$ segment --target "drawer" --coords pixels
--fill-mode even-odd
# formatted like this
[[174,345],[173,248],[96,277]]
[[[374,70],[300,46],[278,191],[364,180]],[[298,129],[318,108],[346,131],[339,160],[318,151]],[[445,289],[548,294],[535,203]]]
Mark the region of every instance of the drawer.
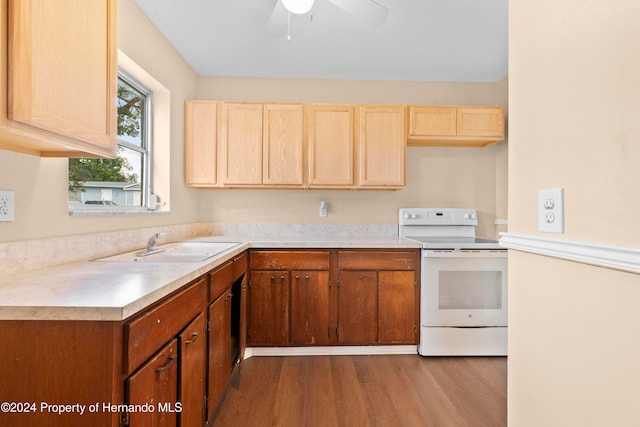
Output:
[[213,302],[227,289],[234,283],[234,261],[230,261],[210,274],[210,283],[209,302]]
[[328,251],[252,251],[250,254],[250,268],[253,270],[329,270],[329,261],[330,255]]
[[340,270],[355,270],[359,269],[378,270],[417,270],[420,260],[419,250],[414,251],[339,251],[338,256],[338,265]]
[[244,252],[244,253],[234,259],[233,264],[233,280],[234,282],[240,278],[244,274],[245,274],[248,268],[248,252]]
[[127,376],[132,372],[172,338],[176,336],[186,325],[200,313],[204,311],[206,304],[206,276],[199,279],[192,285],[149,310],[135,319],[126,323],[124,327],[125,353],[124,369]]

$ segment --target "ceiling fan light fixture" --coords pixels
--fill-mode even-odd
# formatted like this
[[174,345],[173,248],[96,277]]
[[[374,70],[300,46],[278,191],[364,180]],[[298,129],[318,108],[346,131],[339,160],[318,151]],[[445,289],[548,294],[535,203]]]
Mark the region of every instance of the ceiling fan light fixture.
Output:
[[282,3],[287,10],[292,13],[297,14],[304,14],[310,11],[313,5],[315,0],[282,0]]

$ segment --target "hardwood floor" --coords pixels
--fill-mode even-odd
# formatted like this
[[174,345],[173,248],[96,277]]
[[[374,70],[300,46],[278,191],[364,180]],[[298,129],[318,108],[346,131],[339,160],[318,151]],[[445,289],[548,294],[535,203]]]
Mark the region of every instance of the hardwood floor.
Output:
[[455,427],[506,426],[507,408],[507,362],[505,357],[434,357],[426,358],[416,355],[390,355],[386,356],[320,356],[252,357],[243,362],[242,373],[229,388],[215,418],[213,426],[323,426],[403,426],[450,426]]

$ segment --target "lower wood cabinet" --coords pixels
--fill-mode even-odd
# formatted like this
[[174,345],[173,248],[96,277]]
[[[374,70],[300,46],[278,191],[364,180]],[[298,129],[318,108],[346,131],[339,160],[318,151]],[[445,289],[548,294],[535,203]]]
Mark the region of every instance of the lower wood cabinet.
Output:
[[179,417],[181,426],[202,426],[204,422],[204,405],[206,370],[206,316],[202,312],[186,327],[178,337],[173,339],[146,363],[126,380],[128,403],[132,405],[140,405],[144,408],[153,405],[153,411],[130,411],[129,416],[129,425],[160,426],[175,426]]
[[[125,381],[126,394],[125,403],[129,405],[153,406],[153,410],[135,410],[123,413],[124,420],[128,419],[130,425],[176,426],[179,421],[181,426],[202,426],[204,422],[204,405],[207,352],[205,323],[206,319],[205,309],[207,297],[207,277],[203,276],[187,288],[160,304],[147,310],[124,324],[125,338],[126,372],[131,372]],[[148,353],[152,353],[152,358],[138,367],[138,361],[145,360]]]
[[378,305],[377,290],[377,275],[375,271],[344,271],[339,273],[338,296],[338,321],[337,336],[339,344],[376,344],[376,337],[377,309]]
[[330,298],[329,271],[291,271],[290,301],[290,335],[289,343],[296,346],[317,345],[328,345],[330,341],[330,319],[329,314]]
[[244,353],[246,329],[246,316],[245,311],[246,287],[247,255],[244,253],[214,270],[210,273],[209,286],[210,290],[209,294],[208,317],[209,321],[208,332],[208,351],[207,404],[206,419],[208,425],[213,417],[228,384],[235,366],[241,362]]
[[[232,371],[243,355],[244,318],[242,304],[246,287],[247,256],[244,252],[209,274],[205,274],[164,299],[123,321],[40,321],[0,320],[0,402],[34,402],[38,411],[22,412],[0,412],[0,426],[72,426],[113,427],[125,425],[138,426],[202,427],[209,422],[229,382]],[[41,410],[40,403],[85,405],[84,413],[57,414]],[[97,405],[91,412],[88,405]]]
[[231,289],[229,288],[221,295],[209,306],[210,338],[209,366],[211,374],[208,379],[209,384],[208,393],[209,409],[208,417],[212,416],[215,408],[223,393],[231,374],[231,355],[230,344],[231,340],[230,336],[231,324]]
[[257,346],[367,345],[388,344],[418,344],[418,315],[420,254],[417,250],[303,250],[295,251],[273,250],[256,250],[250,252],[249,271],[250,282],[249,293],[249,329],[248,345]]
[[418,342],[418,334],[419,314],[418,310],[419,292],[419,272],[420,258],[419,251],[345,251],[338,252],[338,342],[342,344],[358,345],[365,344],[413,344]]
[[251,271],[250,276],[250,283],[251,299],[249,316],[250,320],[249,327],[249,342],[253,345],[288,345],[289,289],[289,271]]
[[180,372],[181,407],[180,426],[202,426],[204,422],[207,370],[207,338],[206,329],[207,321],[206,314],[202,313],[187,326],[179,336],[181,363]]
[[[179,372],[178,351],[178,339],[173,339],[170,343],[163,347],[150,361],[146,363],[126,380],[126,386],[129,405],[140,405],[141,410],[136,410],[126,413],[128,424],[133,425],[164,426],[173,426],[177,425],[178,414],[175,409],[180,409],[178,401],[178,384]],[[167,410],[161,410],[157,405],[161,405]]]

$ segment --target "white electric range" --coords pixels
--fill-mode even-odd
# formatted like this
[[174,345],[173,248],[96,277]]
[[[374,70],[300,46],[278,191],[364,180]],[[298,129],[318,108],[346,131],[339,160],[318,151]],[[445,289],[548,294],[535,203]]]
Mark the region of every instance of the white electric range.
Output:
[[475,209],[447,208],[404,208],[399,210],[399,235],[422,243],[421,282],[420,335],[419,354],[426,356],[469,355],[490,355],[501,356],[507,354],[507,250],[500,247],[497,240],[476,237],[477,213]]

